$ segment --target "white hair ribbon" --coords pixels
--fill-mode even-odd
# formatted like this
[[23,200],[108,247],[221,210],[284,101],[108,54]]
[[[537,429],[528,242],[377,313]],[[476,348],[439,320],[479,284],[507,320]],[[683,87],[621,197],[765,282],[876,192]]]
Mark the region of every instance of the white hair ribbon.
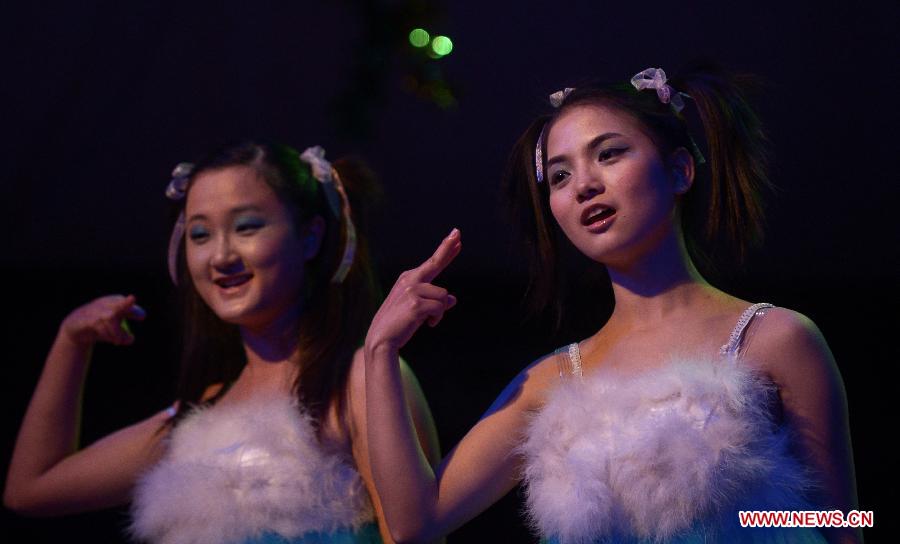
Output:
[[561,90],[555,92],[550,95],[549,98],[551,105],[555,108],[559,108],[562,104],[567,96],[575,89],[573,88],[568,88],[568,87]]
[[[194,168],[194,163],[182,162],[176,165],[172,172],[172,178],[166,188],[165,195],[172,200],[181,200],[185,197],[190,176]],[[185,217],[183,209],[179,214],[173,229],[168,246],[167,257],[167,263],[168,271],[173,283],[177,285],[177,259],[178,249],[185,230]]]
[[325,158],[325,150],[320,146],[314,146],[306,149],[300,155],[301,160],[309,164],[313,177],[320,182],[331,210],[340,223],[342,216],[345,221],[345,244],[343,254],[339,265],[331,279],[332,283],[341,283],[345,278],[354,260],[357,242],[355,226],[352,221],[350,204],[342,183],[337,172]]
[[[535,170],[537,182],[540,183],[544,181],[543,156],[543,145],[545,126],[540,134],[536,144],[534,156],[535,156]],[[549,95],[549,101],[554,108],[559,108],[574,88],[567,87]]]
[[648,68],[634,75],[631,79],[631,84],[639,91],[647,89],[652,89],[656,90],[657,96],[662,103],[669,104],[677,114],[684,108],[684,102],[682,97],[682,93],[675,91],[667,83],[667,78],[663,69],[659,68]]

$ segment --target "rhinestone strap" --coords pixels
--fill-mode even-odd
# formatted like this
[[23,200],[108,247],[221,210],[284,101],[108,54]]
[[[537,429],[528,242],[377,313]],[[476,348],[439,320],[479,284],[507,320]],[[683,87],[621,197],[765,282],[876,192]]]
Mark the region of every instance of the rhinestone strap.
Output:
[[740,349],[743,336],[746,329],[751,321],[757,314],[761,310],[774,307],[774,305],[767,303],[758,303],[751,306],[744,311],[738,321],[731,333],[727,343],[720,348],[720,355],[736,357]]
[[582,363],[579,345],[576,341],[568,346],[568,356],[571,361],[572,366],[571,373],[573,376],[582,377]]
[[553,353],[557,356],[557,366],[560,379],[565,380],[573,376],[582,377],[582,365],[579,347],[577,343],[574,343],[560,348]]

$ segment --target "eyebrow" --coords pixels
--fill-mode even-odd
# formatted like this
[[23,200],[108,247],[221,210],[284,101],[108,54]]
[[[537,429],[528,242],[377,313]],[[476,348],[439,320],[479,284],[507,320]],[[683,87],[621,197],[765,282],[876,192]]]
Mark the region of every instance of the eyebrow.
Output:
[[[622,136],[621,134],[613,132],[608,132],[597,136],[590,141],[585,147],[584,149],[593,150],[605,141],[612,138]],[[558,155],[550,158],[547,162],[547,167],[559,162],[562,162],[567,159],[567,155]]]
[[[261,212],[262,210],[259,206],[253,205],[244,205],[232,209],[227,212],[233,216],[248,211],[252,211]],[[187,220],[187,222],[191,222],[197,220],[208,220],[208,217],[204,214],[192,214]]]

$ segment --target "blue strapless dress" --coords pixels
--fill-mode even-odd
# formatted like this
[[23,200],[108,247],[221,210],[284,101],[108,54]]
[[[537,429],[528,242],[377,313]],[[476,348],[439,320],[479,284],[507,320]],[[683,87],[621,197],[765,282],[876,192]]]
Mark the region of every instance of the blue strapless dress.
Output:
[[268,532],[258,537],[245,540],[240,544],[383,544],[381,537],[376,524],[370,523],[355,531],[349,530],[341,530],[329,532],[310,532],[294,538],[288,538],[274,533]]

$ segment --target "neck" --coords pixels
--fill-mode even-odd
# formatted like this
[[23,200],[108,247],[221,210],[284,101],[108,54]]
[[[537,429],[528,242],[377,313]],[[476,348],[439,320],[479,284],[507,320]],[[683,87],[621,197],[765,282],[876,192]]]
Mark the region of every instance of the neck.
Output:
[[630,328],[642,328],[651,327],[663,320],[670,319],[681,311],[714,297],[717,291],[702,277],[690,258],[682,234],[675,232],[665,238],[651,251],[646,251],[637,257],[621,263],[607,264],[607,268],[612,284],[615,301],[615,308],[610,319],[611,324],[624,325]]
[[246,366],[240,378],[254,382],[283,382],[290,385],[295,375],[298,361],[300,356],[298,341],[299,312],[289,312],[276,320],[261,327],[241,326],[240,332],[247,360]]

